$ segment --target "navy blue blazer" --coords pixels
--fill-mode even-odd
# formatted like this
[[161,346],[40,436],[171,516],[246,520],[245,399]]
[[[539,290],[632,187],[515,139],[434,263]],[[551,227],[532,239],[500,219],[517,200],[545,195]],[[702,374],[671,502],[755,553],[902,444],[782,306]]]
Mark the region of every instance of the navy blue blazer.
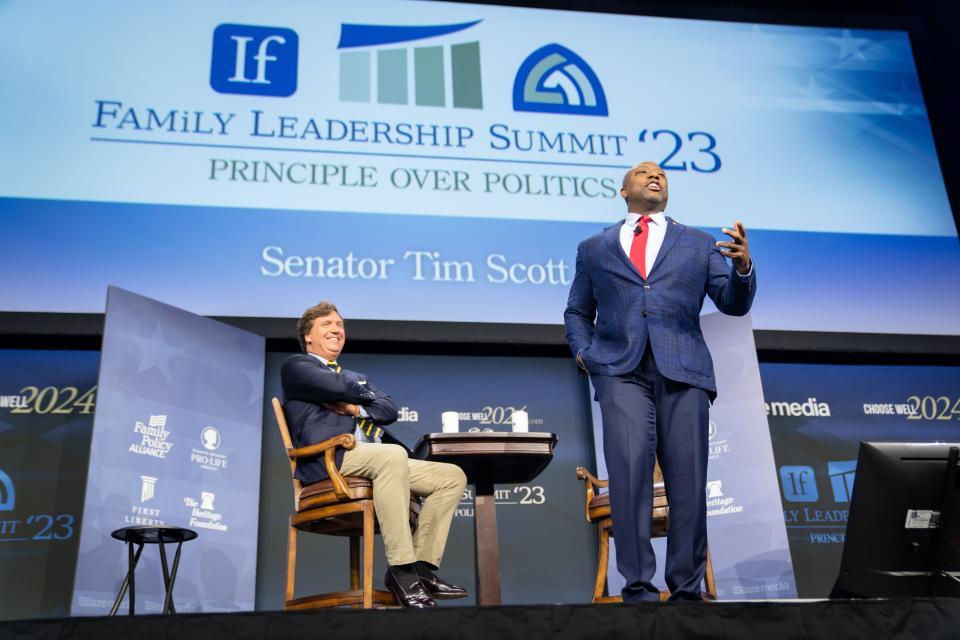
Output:
[[[340,434],[354,434],[355,418],[338,414],[324,407],[323,403],[346,402],[363,406],[371,421],[381,427],[397,421],[398,411],[391,397],[378,389],[362,374],[343,369],[337,374],[315,357],[302,353],[287,358],[281,369],[281,383],[285,398],[284,409],[294,447],[301,447],[318,443]],[[329,479],[322,454],[315,458],[298,460],[296,477],[307,484]],[[337,468],[342,464],[344,451],[341,447],[336,454]],[[398,442],[385,429],[382,437],[385,442]]]
[[682,225],[667,216],[667,229],[663,243],[645,281],[623,250],[619,238],[622,221],[584,240],[578,247],[575,272],[564,317],[567,341],[574,355],[580,352],[585,368],[591,373],[612,376],[631,372],[639,366],[648,338],[660,373],[667,378],[707,390],[712,398],[717,394],[712,360],[702,335],[699,318],[705,293],[723,313],[740,316],[749,312],[756,290],[755,267],[747,280],[741,278],[716,247],[714,238],[703,231]]

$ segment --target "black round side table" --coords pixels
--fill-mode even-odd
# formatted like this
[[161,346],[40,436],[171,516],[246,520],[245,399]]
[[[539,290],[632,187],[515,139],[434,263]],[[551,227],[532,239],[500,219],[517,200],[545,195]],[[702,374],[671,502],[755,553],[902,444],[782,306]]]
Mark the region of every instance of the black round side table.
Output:
[[[135,568],[145,544],[158,544],[166,592],[163,609],[163,614],[176,613],[172,597],[173,590],[180,559],[182,543],[196,538],[198,534],[192,530],[175,526],[130,526],[113,531],[110,537],[127,543],[128,553],[128,570],[109,616],[116,615],[125,592],[129,586],[129,615],[134,615],[135,605]],[[171,571],[168,570],[165,543],[177,543],[177,546]],[[134,544],[139,546],[134,553]]]

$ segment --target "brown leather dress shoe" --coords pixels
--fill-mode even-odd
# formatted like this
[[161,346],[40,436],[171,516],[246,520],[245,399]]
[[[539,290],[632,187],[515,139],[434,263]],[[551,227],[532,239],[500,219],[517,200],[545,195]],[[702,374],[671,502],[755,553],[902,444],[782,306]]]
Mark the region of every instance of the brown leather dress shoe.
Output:
[[414,574],[404,574],[399,577],[392,568],[388,567],[384,580],[386,588],[394,595],[401,606],[412,608],[436,608],[436,603],[430,595],[421,580]]

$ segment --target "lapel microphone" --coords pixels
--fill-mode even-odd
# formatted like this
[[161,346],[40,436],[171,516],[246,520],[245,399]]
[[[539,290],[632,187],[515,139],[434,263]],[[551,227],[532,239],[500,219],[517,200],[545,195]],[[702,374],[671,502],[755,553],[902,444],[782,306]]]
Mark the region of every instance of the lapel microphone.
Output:
[[640,224],[637,224],[634,230],[634,236],[638,236],[642,234],[642,228]]

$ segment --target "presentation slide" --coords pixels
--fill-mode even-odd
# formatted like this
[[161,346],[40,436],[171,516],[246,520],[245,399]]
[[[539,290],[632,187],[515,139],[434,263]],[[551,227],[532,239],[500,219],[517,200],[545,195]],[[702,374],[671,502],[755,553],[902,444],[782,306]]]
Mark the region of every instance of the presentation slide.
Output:
[[756,329],[956,335],[960,298],[947,294],[960,279],[960,248],[906,31],[765,25],[443,3],[372,0],[359,3],[229,0],[151,4],[14,0],[0,4],[0,150],[0,213],[7,242],[0,264],[8,274],[2,311],[102,312],[105,286],[117,285],[206,315],[292,317],[319,299],[332,299],[352,318],[560,324],[579,241],[623,219],[626,207],[618,192],[625,170],[644,159],[659,162],[670,180],[669,217],[717,236],[738,219],[745,224],[760,283],[752,318]]

